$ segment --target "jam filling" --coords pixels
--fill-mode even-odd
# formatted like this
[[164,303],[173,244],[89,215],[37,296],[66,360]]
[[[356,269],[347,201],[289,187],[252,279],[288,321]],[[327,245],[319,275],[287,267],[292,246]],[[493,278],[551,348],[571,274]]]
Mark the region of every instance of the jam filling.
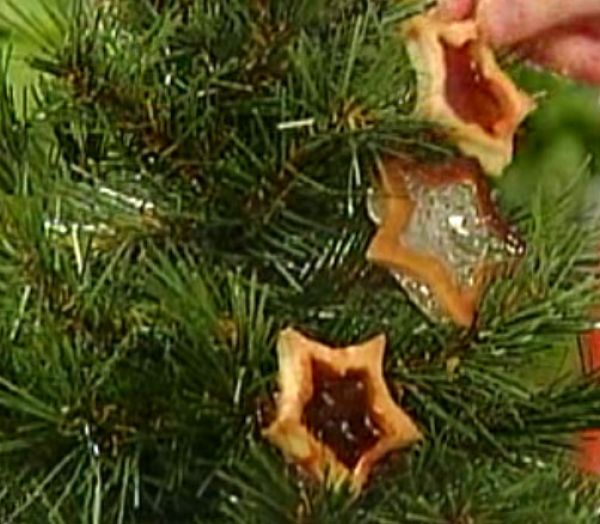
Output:
[[460,47],[443,44],[447,75],[445,88],[447,101],[461,119],[467,122],[477,124],[487,132],[493,134],[496,123],[501,120],[503,111],[502,103],[494,92],[492,83],[486,79],[473,56],[472,44],[468,43]]
[[371,449],[380,438],[381,432],[370,409],[370,400],[366,372],[351,370],[342,376],[325,364],[312,360],[313,394],[303,411],[303,422],[317,439],[329,447],[343,464],[350,469],[354,468],[364,453]]

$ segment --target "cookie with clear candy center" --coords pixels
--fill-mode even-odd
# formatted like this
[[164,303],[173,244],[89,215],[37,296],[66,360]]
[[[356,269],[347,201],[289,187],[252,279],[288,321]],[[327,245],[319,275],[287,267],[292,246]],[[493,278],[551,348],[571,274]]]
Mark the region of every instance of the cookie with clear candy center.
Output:
[[524,245],[501,218],[493,203],[489,187],[477,162],[462,157],[435,164],[423,163],[405,157],[391,156],[381,160],[379,167],[379,187],[371,193],[369,200],[369,215],[379,227],[368,248],[367,257],[370,261],[388,268],[415,304],[432,320],[451,320],[464,327],[471,326],[486,285],[490,278],[503,263],[524,253]]

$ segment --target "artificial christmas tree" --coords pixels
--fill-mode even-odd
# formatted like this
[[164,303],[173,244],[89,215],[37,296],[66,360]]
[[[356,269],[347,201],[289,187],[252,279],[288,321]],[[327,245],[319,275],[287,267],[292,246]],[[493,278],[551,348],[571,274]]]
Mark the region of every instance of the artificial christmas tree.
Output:
[[[0,522],[187,523],[249,523],[596,522],[599,490],[575,470],[571,449],[580,431],[600,426],[600,391],[592,377],[576,375],[531,380],[538,365],[560,351],[575,352],[578,335],[594,326],[589,312],[597,301],[597,228],[575,214],[579,183],[576,172],[557,196],[541,193],[516,209],[499,183],[495,213],[469,213],[481,232],[496,213],[515,226],[527,247],[507,273],[490,272],[464,322],[446,324],[423,314],[397,284],[395,273],[366,259],[378,230],[369,217],[367,202],[387,188],[378,168],[387,158],[408,159],[412,172],[473,163],[457,153],[452,130],[417,114],[419,84],[402,27],[427,9],[421,2],[350,0],[107,0],[76,3],[68,17],[49,16],[65,38],[52,43],[26,14],[18,19],[41,44],[31,62],[43,74],[34,91],[35,109],[16,109],[3,61],[0,101],[0,338]],[[308,477],[277,426],[290,404],[307,442],[326,458]],[[344,461],[366,459],[384,432],[398,437],[391,452],[353,485],[348,464],[340,469],[351,484],[319,482]],[[371,365],[345,357],[348,348],[385,333],[386,353],[375,352]],[[296,391],[285,359],[313,359],[298,371],[312,387]],[[286,345],[277,356],[277,340],[291,334],[303,341]],[[350,397],[352,417],[335,407]],[[342,452],[330,442],[341,434],[345,438]]]

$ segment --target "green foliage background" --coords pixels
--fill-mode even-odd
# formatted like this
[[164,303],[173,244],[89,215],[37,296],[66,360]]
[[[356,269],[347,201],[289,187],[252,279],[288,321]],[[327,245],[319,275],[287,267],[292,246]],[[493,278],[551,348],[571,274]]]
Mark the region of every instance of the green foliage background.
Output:
[[[12,48],[12,58],[9,70],[10,79],[14,87],[18,107],[21,107],[27,98],[24,93],[30,92],[40,74],[29,66],[28,60],[42,52],[50,48],[64,36],[64,20],[71,4],[71,0],[3,0],[0,4],[0,45]],[[30,93],[28,103],[33,102]]]
[[[600,390],[576,372],[576,335],[590,325],[587,313],[595,298],[596,231],[585,213],[598,169],[600,118],[596,92],[544,74],[516,69],[518,81],[540,95],[540,109],[526,124],[515,163],[498,185],[503,210],[518,223],[531,248],[514,279],[496,281],[482,308],[479,333],[430,325],[411,307],[387,273],[364,265],[364,249],[373,228],[362,212],[368,179],[361,168],[390,143],[429,155],[449,154],[446,145],[429,142],[427,125],[407,117],[410,80],[402,52],[376,2],[341,0],[328,4],[272,0],[274,16],[302,28],[291,66],[275,51],[290,35],[273,31],[267,16],[262,37],[255,39],[246,1],[118,0],[127,16],[120,18],[107,8],[77,24],[63,47],[69,19],[53,15],[67,4],[15,0],[0,5],[3,40],[14,48],[8,76],[19,108],[27,99],[29,109],[15,116],[6,88],[0,94],[0,336],[0,522],[184,523],[305,524],[472,523],[591,523],[597,521],[597,486],[574,475],[565,449],[578,429],[600,425]],[[334,343],[352,342],[384,330],[389,338],[386,376],[406,386],[402,402],[427,432],[426,443],[380,477],[359,501],[303,483],[257,435],[265,413],[261,401],[273,394],[275,372],[274,343],[278,329],[291,323]],[[354,129],[345,118],[358,98],[380,118],[376,129]],[[313,129],[275,129],[277,121],[292,121],[308,107],[317,120]],[[215,110],[195,101],[203,81],[215,92]],[[194,77],[206,60],[218,64],[217,73]],[[281,62],[290,67],[284,90],[278,80]],[[178,13],[192,5],[200,6],[188,23]],[[413,6],[390,8],[393,16],[408,16]],[[174,66],[183,83],[165,81]],[[404,102],[396,103],[398,84],[406,90]],[[254,86],[263,96],[246,100]],[[167,43],[181,54],[163,53]]]
[[[529,119],[518,143],[517,156],[501,183],[502,192],[511,206],[525,205],[538,189],[550,196],[556,196],[571,184],[575,173],[590,177],[600,172],[600,94],[598,89],[579,85],[557,76],[521,67],[516,70],[515,77],[523,87],[538,96],[539,108]],[[29,67],[28,60],[34,57],[49,44],[60,41],[62,33],[55,23],[56,16],[63,18],[72,0],[6,0],[0,3],[0,44],[12,48],[13,55],[10,65],[9,74],[17,99],[17,107],[22,103],[22,93],[32,89],[40,72]],[[589,188],[582,188],[581,199],[586,192],[590,198]],[[24,14],[31,25],[25,23],[22,14]],[[583,209],[578,201],[573,207]]]

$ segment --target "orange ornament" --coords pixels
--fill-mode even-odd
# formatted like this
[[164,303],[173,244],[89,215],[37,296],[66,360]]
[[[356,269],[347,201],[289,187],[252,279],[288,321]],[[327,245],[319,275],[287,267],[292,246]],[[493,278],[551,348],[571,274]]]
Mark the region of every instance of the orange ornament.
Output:
[[279,376],[280,389],[275,420],[264,432],[264,436],[281,449],[285,456],[319,481],[335,486],[348,482],[357,494],[366,482],[374,465],[388,452],[411,445],[421,438],[421,434],[411,419],[393,400],[384,380],[382,365],[386,338],[381,335],[361,344],[342,348],[332,348],[310,339],[293,329],[285,329],[280,334],[278,342]]
[[[594,474],[600,474],[600,428],[585,431],[580,434],[577,460],[578,466],[581,471]],[[600,369],[600,330],[594,330],[582,336],[583,356],[583,367],[585,372],[591,373]]]

